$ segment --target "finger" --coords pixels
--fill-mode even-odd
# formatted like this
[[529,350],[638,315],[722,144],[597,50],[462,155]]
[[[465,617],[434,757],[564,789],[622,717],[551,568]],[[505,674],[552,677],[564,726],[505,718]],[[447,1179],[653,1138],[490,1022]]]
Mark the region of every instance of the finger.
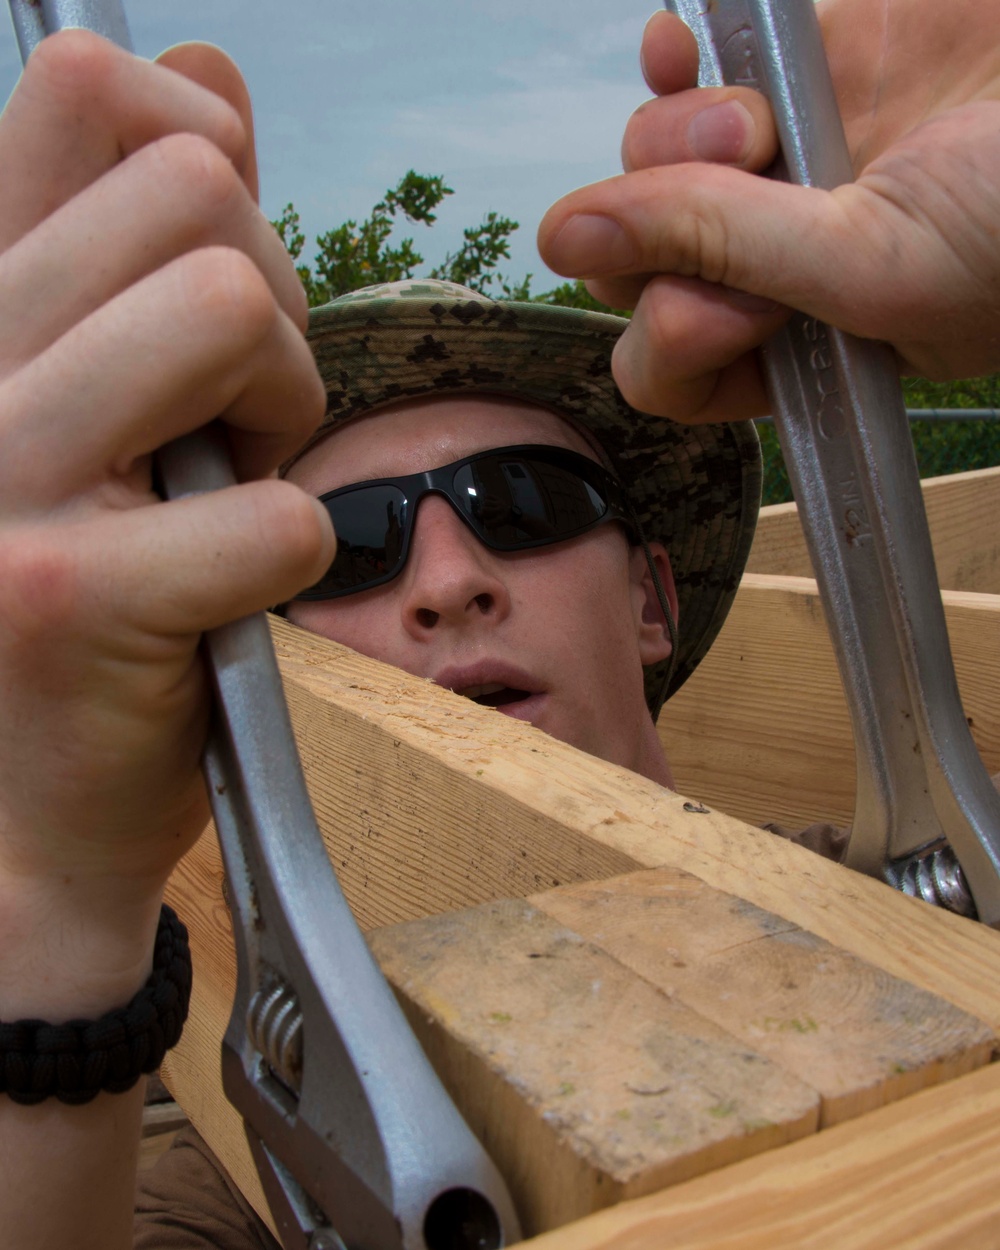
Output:
[[776,182],[724,167],[691,164],[640,171],[575,191],[548,210],[539,229],[539,250],[547,265],[568,277],[605,278],[652,272],[698,277],[801,309],[824,319],[851,317],[854,297],[873,257],[903,214],[887,205],[887,220],[881,220],[871,197],[854,184],[831,193]]
[[654,275],[650,274],[625,274],[587,280],[585,284],[588,291],[596,299],[613,309],[634,309],[638,302],[647,283]]
[[779,148],[771,107],[760,93],[748,89],[724,87],[715,89],[700,89],[653,99],[639,106],[627,123],[622,146],[622,163],[626,172],[662,165],[669,165],[698,160],[729,165],[748,170],[764,170],[774,159]]
[[218,48],[204,43],[186,43],[167,50],[156,59],[156,63],[181,75],[219,96],[234,108],[241,122],[246,139],[242,162],[238,170],[254,201],[259,200],[259,185],[251,98],[245,82],[236,64]]
[[162,638],[186,638],[289,598],[323,574],[335,555],[335,540],[327,511],[310,495],[288,482],[273,479],[131,509],[125,515],[111,510],[71,523],[52,523],[51,515],[37,526],[22,526],[17,539],[0,545],[0,562],[4,575],[5,616],[13,635],[23,642],[49,633],[97,638],[98,647],[135,661],[162,658],[141,652]]
[[95,605],[108,620],[123,622],[153,635],[189,636],[287,600],[323,575],[335,555],[335,538],[327,512],[313,497],[287,481],[268,480],[131,511],[124,526],[120,517],[105,517],[88,537],[93,554],[92,583],[104,586]]
[[[307,302],[292,262],[278,236],[258,210],[232,165],[213,144],[195,135],[173,135],[149,145],[71,200],[0,257],[0,285],[7,295],[0,309],[0,366],[24,363],[108,300],[189,250],[216,245],[236,247],[254,261],[284,312],[304,330],[308,314]],[[105,230],[108,221],[117,223],[113,233]],[[81,239],[93,242],[82,252]]]
[[[663,275],[646,273],[589,279],[584,284],[594,298],[612,309],[634,309],[639,303],[649,283],[655,279],[671,281]],[[704,283],[705,287],[713,292],[715,299],[730,301],[740,312],[768,313],[776,311],[780,306],[773,301],[760,298],[724,285]],[[678,285],[689,282],[696,286],[702,284],[700,279],[674,279]]]
[[208,139],[241,171],[247,162],[247,135],[235,109],[216,94],[166,68],[142,61],[87,31],[68,30],[43,40],[31,57],[5,111],[0,132],[0,167],[4,172],[4,214],[0,224],[0,252],[126,156],[169,133],[192,133]]
[[[66,862],[87,843],[112,847],[124,835],[130,844],[115,849],[117,872],[150,871],[166,856],[168,868],[183,849],[176,843],[183,830],[193,837],[205,824],[196,776],[206,719],[206,690],[196,648],[201,631],[286,599],[321,575],[334,555],[333,533],[323,507],[288,482],[269,481],[92,519],[75,525],[45,523],[21,529],[0,544],[7,660],[14,665],[22,693],[30,690],[22,734],[8,743],[2,767],[7,778],[34,775],[42,746],[59,762],[44,793],[33,793],[18,828],[49,830],[58,844],[69,789],[82,804],[72,827]],[[150,792],[162,798],[140,841],[134,841],[135,817]],[[167,847],[150,842],[159,829],[171,832]],[[4,791],[17,801],[20,789]]]
[[696,39],[685,23],[677,16],[662,10],[653,14],[647,22],[641,42],[640,61],[646,82],[655,95],[665,95],[695,87],[697,82],[699,57]]
[[304,337],[279,308],[257,269],[237,250],[214,248],[188,254],[132,287],[64,335],[53,347],[8,379],[2,397],[4,456],[0,469],[2,507],[32,513],[71,498],[78,492],[130,480],[137,460],[167,442],[220,416],[231,425],[234,466],[239,479],[267,473],[295,450],[322,419],[326,395]]
[[989,371],[995,348],[996,266],[994,184],[987,173],[996,139],[995,107],[984,101],[926,122],[867,168],[859,181],[829,192],[784,184],[725,167],[693,164],[639,171],[575,192],[549,210],[539,229],[539,249],[546,264],[567,277],[617,279],[654,272],[705,279],[783,304],[859,336],[890,342],[905,365],[931,376],[962,376]]
[[612,369],[617,383],[628,402],[640,410],[688,422],[746,419],[769,411],[757,366],[749,353],[787,319],[788,309],[694,279],[658,276],[647,282],[630,324],[615,347]]

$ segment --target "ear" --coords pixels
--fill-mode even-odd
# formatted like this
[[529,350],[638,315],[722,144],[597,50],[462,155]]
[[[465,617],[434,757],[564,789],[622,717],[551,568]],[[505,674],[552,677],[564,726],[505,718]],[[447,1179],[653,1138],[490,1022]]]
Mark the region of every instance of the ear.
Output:
[[[642,545],[631,548],[630,554],[630,578],[632,603],[641,663],[646,666],[667,658],[671,653],[672,647],[669,628],[661,607],[652,572]],[[678,625],[678,604],[675,584],[668,554],[661,543],[649,543],[649,552],[668,602],[674,623]]]

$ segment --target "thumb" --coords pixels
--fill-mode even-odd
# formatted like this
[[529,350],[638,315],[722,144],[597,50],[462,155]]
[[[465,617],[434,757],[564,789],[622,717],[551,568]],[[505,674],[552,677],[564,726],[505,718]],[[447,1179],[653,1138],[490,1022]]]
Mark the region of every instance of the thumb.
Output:
[[785,184],[734,169],[700,164],[685,164],[638,171],[580,189],[555,204],[543,218],[539,231],[539,250],[544,261],[561,275],[584,278],[618,279],[630,275],[668,274],[701,279],[786,305],[862,334],[867,331],[851,324],[860,292],[865,290],[885,227],[877,229],[872,194],[854,184],[831,192]]
[[861,337],[889,341],[905,367],[932,377],[965,376],[994,371],[1000,266],[996,243],[1000,191],[995,176],[1000,149],[1000,101],[979,101],[924,122],[870,162],[857,181],[829,192],[785,184],[731,168],[696,164],[650,168],[576,191],[549,210],[540,227],[540,252],[549,265],[568,276],[599,277],[601,289],[634,275],[667,275],[702,279],[795,309]]

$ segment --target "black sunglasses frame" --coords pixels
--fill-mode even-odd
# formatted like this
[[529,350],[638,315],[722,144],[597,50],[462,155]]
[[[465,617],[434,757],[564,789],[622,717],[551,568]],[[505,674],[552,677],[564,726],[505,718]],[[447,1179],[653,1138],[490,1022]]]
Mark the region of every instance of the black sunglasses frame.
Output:
[[[318,500],[325,505],[362,490],[393,485],[403,496],[404,517],[399,555],[392,568],[380,576],[357,585],[329,590],[310,587],[294,597],[298,601],[325,601],[363,592],[388,583],[401,573],[407,561],[418,505],[426,495],[436,494],[446,499],[460,518],[484,546],[497,552],[514,552],[549,546],[580,536],[607,522],[620,521],[625,525],[631,542],[640,541],[640,532],[621,485],[603,465],[569,449],[543,444],[521,444],[488,449],[431,470],[408,475],[369,480],[348,485],[321,495]],[[509,543],[499,543],[489,537],[462,507],[463,499],[454,486],[454,478],[462,468],[498,456],[519,457],[564,469],[597,491],[607,507],[600,517],[558,535]]]

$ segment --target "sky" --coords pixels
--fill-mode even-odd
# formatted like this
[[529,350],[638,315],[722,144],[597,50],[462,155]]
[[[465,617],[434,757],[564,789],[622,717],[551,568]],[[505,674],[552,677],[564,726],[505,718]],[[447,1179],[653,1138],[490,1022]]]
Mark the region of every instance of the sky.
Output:
[[[302,0],[125,0],[135,48],[146,57],[188,38],[206,40],[224,47],[241,66],[254,98],[263,209],[273,220],[290,200],[299,210],[309,246],[315,234],[351,218],[360,219],[407,170],[442,175],[455,193],[440,207],[437,226],[405,228],[430,266],[459,245],[462,228],[479,222],[491,210],[520,222],[504,272],[516,279],[532,272],[532,291],[546,290],[557,282],[536,256],[535,229],[548,204],[575,186],[619,173],[619,143],[628,114],[648,95],[638,67],[639,36],[656,0]],[[20,69],[13,29],[0,17],[0,100],[12,91]]]

